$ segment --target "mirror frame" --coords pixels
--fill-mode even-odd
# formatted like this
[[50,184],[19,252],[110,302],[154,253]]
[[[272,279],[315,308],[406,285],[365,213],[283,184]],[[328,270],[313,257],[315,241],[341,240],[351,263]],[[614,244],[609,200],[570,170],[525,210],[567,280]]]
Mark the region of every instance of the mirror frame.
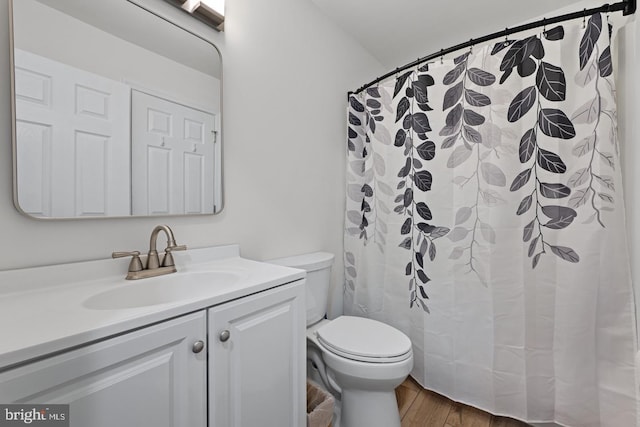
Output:
[[[20,207],[18,197],[17,135],[17,118],[15,56],[15,38],[14,3],[21,0],[8,0],[9,36],[10,84],[10,91],[12,154],[12,193],[14,206],[19,213],[28,218],[40,221],[98,220],[120,219],[155,218],[184,217],[198,217],[218,215],[225,208],[224,185],[224,169],[222,160],[224,155],[224,123],[223,100],[224,63],[222,53],[214,43],[203,36],[166,16],[140,3],[136,0],[121,0],[141,9],[161,20],[180,29],[212,46],[219,58],[220,66],[220,82],[219,117],[220,129],[218,133],[220,140],[215,142],[219,145],[218,152],[214,159],[214,209],[213,213],[145,215],[111,216],[87,216],[65,217],[41,217],[32,215],[26,212]],[[219,204],[216,204],[216,190],[219,195]],[[179,13],[181,12],[167,2],[170,7]],[[196,21],[196,18],[190,17]]]

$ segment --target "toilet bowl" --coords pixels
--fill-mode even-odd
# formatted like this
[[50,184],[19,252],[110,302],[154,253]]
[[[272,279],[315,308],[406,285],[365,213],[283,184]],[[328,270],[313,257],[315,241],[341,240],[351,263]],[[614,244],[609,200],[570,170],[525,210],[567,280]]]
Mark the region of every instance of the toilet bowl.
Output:
[[401,332],[383,323],[369,319],[347,316],[342,316],[332,321],[326,320],[321,321],[307,329],[308,347],[319,349],[324,366],[317,369],[323,370],[326,376],[321,382],[339,397],[341,407],[340,420],[340,427],[400,427],[400,421],[394,389],[402,383],[412,369],[413,363],[413,355],[409,339]]
[[307,304],[307,359],[313,378],[334,394],[338,403],[340,417],[333,422],[333,427],[400,427],[400,419],[394,389],[405,380],[413,366],[413,354],[409,338],[399,330],[376,320],[350,316],[341,316],[331,321],[325,318],[330,280],[330,271],[333,260],[333,254],[321,252],[270,261],[278,264],[307,270],[306,284]]

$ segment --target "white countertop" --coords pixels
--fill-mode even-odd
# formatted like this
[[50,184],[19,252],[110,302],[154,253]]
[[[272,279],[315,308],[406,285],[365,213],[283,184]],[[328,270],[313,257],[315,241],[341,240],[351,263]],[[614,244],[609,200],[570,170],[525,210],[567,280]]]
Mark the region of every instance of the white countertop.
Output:
[[[178,273],[158,277],[132,281],[124,279],[129,260],[103,260],[15,270],[0,271],[0,370],[53,353],[92,342],[160,321],[209,307],[297,280],[305,277],[305,271],[240,258],[238,245],[229,245],[173,253]],[[92,309],[84,306],[86,300],[105,291],[128,286],[147,286],[152,293],[154,281],[171,277],[178,280],[191,272],[201,272],[214,270],[238,272],[241,278],[236,284],[215,284],[206,294],[164,304],[120,309]]]

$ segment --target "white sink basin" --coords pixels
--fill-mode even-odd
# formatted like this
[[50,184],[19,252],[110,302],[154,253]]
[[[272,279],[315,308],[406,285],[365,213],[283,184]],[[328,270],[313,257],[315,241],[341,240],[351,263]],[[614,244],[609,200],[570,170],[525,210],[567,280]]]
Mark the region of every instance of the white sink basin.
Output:
[[212,288],[223,286],[227,287],[238,282],[245,274],[238,271],[204,271],[200,272],[175,273],[153,278],[131,281],[124,285],[94,295],[84,301],[83,306],[90,309],[101,310],[112,310],[141,307],[172,303],[198,298],[203,298],[212,293]]

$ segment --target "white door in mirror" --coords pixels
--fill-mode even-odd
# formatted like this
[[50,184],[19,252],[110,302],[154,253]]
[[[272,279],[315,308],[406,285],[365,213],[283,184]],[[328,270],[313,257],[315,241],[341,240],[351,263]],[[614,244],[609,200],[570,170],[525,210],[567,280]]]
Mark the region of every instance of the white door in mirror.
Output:
[[17,182],[20,207],[28,214],[42,217],[130,216],[129,158],[129,88],[125,84],[16,48],[15,53],[16,124],[17,154]]
[[132,183],[133,215],[192,214],[214,213],[214,149],[216,116],[212,114],[136,90],[132,90]]

